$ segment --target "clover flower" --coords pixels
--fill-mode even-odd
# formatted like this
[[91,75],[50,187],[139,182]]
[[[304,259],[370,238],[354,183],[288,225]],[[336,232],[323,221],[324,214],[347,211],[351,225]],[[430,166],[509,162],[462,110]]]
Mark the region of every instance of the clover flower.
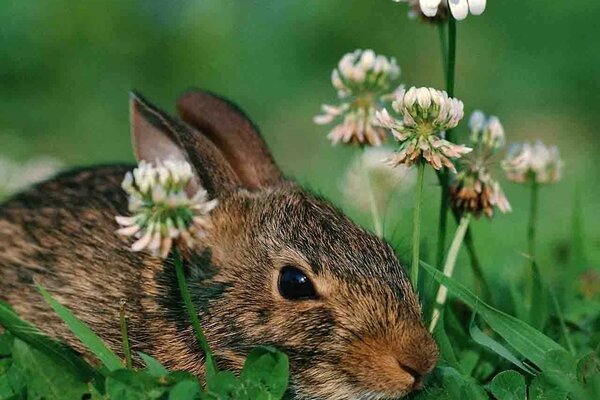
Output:
[[477,110],[472,113],[469,122],[469,127],[471,131],[471,135],[470,139],[472,144],[484,146],[489,151],[494,152],[505,145],[505,134],[504,129],[498,118],[495,116],[486,117],[482,111]]
[[462,20],[466,18],[470,12],[473,15],[481,15],[485,10],[487,0],[393,0],[396,2],[404,2],[409,4],[409,16],[413,18],[420,14],[426,18],[439,18],[443,20],[447,20],[448,10],[448,7],[456,20]]
[[463,213],[470,213],[478,217],[483,213],[490,218],[493,216],[494,207],[498,208],[503,214],[511,211],[511,207],[499,183],[492,175],[490,171],[497,162],[494,156],[505,144],[504,129],[498,118],[494,116],[486,117],[482,111],[474,111],[470,117],[469,126],[471,130],[470,143],[474,151],[460,160],[458,164],[459,170],[450,183],[450,201],[453,208]]
[[558,148],[555,146],[546,146],[539,140],[532,144],[527,142],[518,144],[513,144],[510,148],[502,164],[508,180],[519,183],[526,183],[530,178],[535,180],[538,183],[554,183],[560,180],[563,165]]
[[408,91],[402,90],[398,91],[392,105],[393,110],[399,115],[398,119],[391,116],[386,109],[376,112],[377,123],[391,131],[393,135],[400,143],[399,150],[387,160],[393,166],[403,164],[409,167],[413,165],[423,158],[437,170],[446,167],[453,171],[457,171],[450,158],[459,158],[471,151],[468,147],[461,145],[456,145],[442,138],[445,130],[455,128],[464,115],[464,106],[460,100],[448,97],[447,93],[430,88],[419,88],[411,87]]
[[510,204],[501,188],[499,183],[489,172],[487,167],[481,164],[480,160],[470,157],[466,157],[461,163],[460,172],[454,177],[450,186],[450,196],[452,207],[462,213],[471,213],[477,217],[484,213],[487,217],[492,218],[495,206],[503,213],[512,211]]
[[134,171],[126,174],[121,186],[129,196],[129,210],[133,216],[116,216],[116,221],[121,227],[116,233],[126,236],[132,236],[137,239],[131,246],[132,251],[141,251],[146,249],[153,254],[164,258],[168,256],[174,241],[181,240],[189,247],[193,246],[194,239],[202,237],[210,226],[208,215],[217,204],[217,200],[208,200],[207,192],[201,189],[189,197],[185,190],[193,176],[192,168],[188,162],[173,160],[165,160],[150,164],[142,160]]
[[367,148],[352,164],[346,174],[342,187],[342,192],[347,203],[360,210],[369,211],[373,200],[378,210],[384,210],[391,191],[405,192],[413,188],[416,180],[415,171],[404,166],[393,168],[384,162],[394,153],[391,149],[383,147]]
[[377,55],[371,50],[358,50],[345,54],[339,62],[337,68],[333,70],[331,79],[333,87],[337,90],[339,105],[322,105],[322,114],[318,115],[313,119],[316,124],[322,125],[329,124],[335,121],[340,121],[327,135],[334,145],[340,142],[348,144],[379,146],[385,141],[385,130],[373,123],[375,116],[375,111],[380,108],[385,101],[392,96],[389,92],[393,81],[399,77],[400,70],[394,58],[389,59],[381,55]]

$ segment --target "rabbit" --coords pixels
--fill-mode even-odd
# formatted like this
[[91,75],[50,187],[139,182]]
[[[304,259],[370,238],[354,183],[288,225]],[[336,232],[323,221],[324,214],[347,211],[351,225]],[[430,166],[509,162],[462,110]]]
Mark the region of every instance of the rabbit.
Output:
[[[438,346],[422,323],[420,305],[405,272],[389,244],[361,228],[324,199],[309,192],[282,174],[254,123],[234,104],[209,92],[190,90],[180,97],[177,104],[179,119],[167,115],[136,93],[130,95],[131,134],[136,159],[151,162],[170,158],[189,162],[195,171],[192,185],[205,188],[220,204],[211,212],[211,228],[194,250],[180,247],[191,296],[219,368],[239,371],[248,353],[258,345],[271,345],[287,353],[290,363],[290,385],[285,398],[303,400],[368,399],[398,398],[422,387],[424,377],[435,367],[438,357]],[[197,344],[179,292],[172,258],[162,259],[143,252],[131,253],[127,239],[116,235],[115,215],[127,215],[127,198],[120,185],[124,175],[134,165],[108,165],[70,170],[9,199],[0,205],[0,299],[12,305],[17,312],[52,337],[61,338],[82,354],[87,352],[43,301],[33,285],[38,282],[93,329],[116,353],[121,354],[118,312],[120,299],[126,299],[132,350],[149,353],[170,369],[188,371],[199,376],[203,374],[203,353]]]

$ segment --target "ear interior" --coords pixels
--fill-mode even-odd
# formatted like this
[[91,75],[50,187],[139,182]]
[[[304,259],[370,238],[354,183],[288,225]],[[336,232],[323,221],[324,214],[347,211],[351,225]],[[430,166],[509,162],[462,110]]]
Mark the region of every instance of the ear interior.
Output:
[[191,193],[196,193],[199,187],[203,187],[215,197],[231,191],[240,184],[233,171],[218,149],[206,138],[200,133],[181,124],[151,104],[138,94],[132,93],[130,99],[131,134],[135,156],[138,161],[156,162],[158,160],[172,159],[189,162],[193,167],[196,173],[187,191]]
[[174,133],[166,120],[144,99],[135,93],[130,93],[130,118],[132,141],[135,156],[138,161],[144,160],[148,162],[152,162],[169,158],[182,161],[187,159]]
[[178,99],[177,108],[179,115],[183,121],[200,131],[210,139],[226,158],[244,187],[252,189],[274,185],[283,179],[282,174],[273,159],[267,146],[255,125],[239,108],[232,103],[211,93],[197,90],[189,90]]

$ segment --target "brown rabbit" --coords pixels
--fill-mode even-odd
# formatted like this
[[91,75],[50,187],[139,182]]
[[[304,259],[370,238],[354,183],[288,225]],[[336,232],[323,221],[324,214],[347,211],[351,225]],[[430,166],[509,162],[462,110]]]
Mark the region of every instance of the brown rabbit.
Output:
[[[207,337],[221,368],[239,370],[247,353],[257,345],[270,344],[288,353],[292,377],[288,396],[292,399],[377,399],[400,397],[421,386],[422,377],[433,369],[438,357],[437,346],[421,321],[419,302],[390,246],[353,223],[325,200],[314,196],[283,176],[255,126],[237,107],[218,97],[202,91],[190,91],[180,98],[177,108],[183,123],[163,113],[137,95],[131,97],[131,127],[136,159],[150,162],[171,157],[189,161],[195,169],[196,179],[220,204],[212,213],[212,229],[195,252],[183,250],[189,286]],[[131,165],[112,165],[80,169],[64,173],[6,201],[0,208],[0,298],[10,303],[20,315],[56,338],[63,338],[80,351],[85,351],[31,286],[35,280],[43,285],[101,336],[117,352],[121,352],[117,313],[121,297],[127,299],[130,333],[133,349],[151,354],[169,368],[203,373],[203,358],[190,327],[178,289],[171,260],[128,251],[128,242],[115,234],[114,216],[127,214],[127,199],[119,184]]]

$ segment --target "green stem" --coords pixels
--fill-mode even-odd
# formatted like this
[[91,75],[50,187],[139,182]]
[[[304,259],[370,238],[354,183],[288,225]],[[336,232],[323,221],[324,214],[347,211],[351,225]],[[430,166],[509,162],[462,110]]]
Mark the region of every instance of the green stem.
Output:
[[538,185],[536,181],[535,177],[530,177],[530,210],[528,230],[528,254],[532,261],[534,260],[535,256],[536,228],[538,201]]
[[364,171],[366,182],[366,188],[368,193],[370,210],[373,223],[373,227],[375,232],[378,237],[383,238],[383,229],[382,222],[372,186],[370,181],[370,177],[368,168],[366,164],[364,155],[366,147],[363,147],[362,150],[361,162],[362,168],[360,168]]
[[445,251],[446,243],[446,238],[449,203],[449,193],[448,176],[447,172],[443,171],[440,174],[441,191],[440,210],[439,214],[438,231],[436,255],[436,267],[441,268]]
[[538,206],[538,183],[536,182],[536,178],[533,173],[530,177],[530,211],[528,229],[528,254],[530,258],[530,266],[528,274],[528,289],[527,298],[529,302],[531,302],[533,289],[535,255],[536,233],[536,229]]
[[182,259],[177,249],[173,248],[173,254],[177,279],[181,295],[185,305],[196,338],[205,356],[206,361],[205,366],[207,376],[214,375],[217,371],[213,356],[205,336],[200,325],[198,315],[194,308],[188,288],[183,267]]
[[125,357],[126,365],[127,369],[132,369],[132,358],[130,344],[129,340],[128,335],[127,323],[125,313],[126,300],[121,298],[120,303],[120,309],[119,313],[120,321],[120,325],[122,340],[122,344],[123,352]]
[[[439,28],[442,51],[442,57],[446,66],[446,80],[447,92],[450,97],[454,96],[455,71],[456,55],[456,21],[453,16],[449,12],[448,27],[448,48],[446,51],[446,41],[444,33],[443,25],[439,23]],[[436,259],[436,265],[439,269],[442,263],[445,250],[447,231],[447,218],[449,207],[448,201],[449,191],[449,177],[447,172],[443,172],[439,174],[442,191],[439,218]],[[446,131],[446,139],[452,142],[452,130]]]
[[[445,276],[450,277],[452,276],[454,271],[458,254],[470,222],[470,214],[465,214],[461,219],[450,247],[444,266],[443,272]],[[432,333],[439,319],[441,311],[446,302],[448,292],[446,287],[442,285],[439,287],[436,298],[436,302],[429,329]]]
[[457,36],[456,31],[456,21],[453,16],[449,12],[448,27],[448,54],[447,85],[447,91],[449,96],[454,97],[455,70],[456,58],[456,40]]
[[425,164],[423,160],[421,160],[418,165],[418,174],[416,191],[415,195],[415,199],[413,223],[413,237],[412,246],[413,254],[411,268],[411,281],[415,290],[418,290],[418,276],[419,264],[420,242],[420,210],[421,206],[424,176]]

